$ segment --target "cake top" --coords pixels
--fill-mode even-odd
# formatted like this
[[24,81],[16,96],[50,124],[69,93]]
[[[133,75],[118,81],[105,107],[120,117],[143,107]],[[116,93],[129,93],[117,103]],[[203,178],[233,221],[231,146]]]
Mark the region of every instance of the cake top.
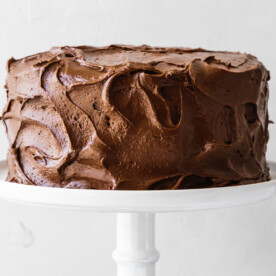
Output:
[[[76,79],[77,75],[86,79],[91,78],[91,74],[86,75],[83,68],[70,68],[71,62],[76,62],[82,65],[98,71],[96,78],[101,77],[111,71],[122,71],[126,67],[131,67],[135,70],[143,69],[153,72],[165,72],[177,70],[182,72],[190,63],[198,61],[203,61],[207,64],[211,64],[219,68],[235,72],[239,72],[246,71],[260,63],[251,55],[234,52],[210,51],[202,49],[174,48],[150,47],[146,45],[140,46],[112,45],[105,47],[93,47],[89,46],[67,47],[53,47],[50,51],[33,55],[16,61],[14,74],[19,74],[27,70],[32,66],[38,67],[43,66],[47,62],[59,59],[63,60],[65,67],[61,73]],[[13,69],[13,59],[11,59],[9,65]]]

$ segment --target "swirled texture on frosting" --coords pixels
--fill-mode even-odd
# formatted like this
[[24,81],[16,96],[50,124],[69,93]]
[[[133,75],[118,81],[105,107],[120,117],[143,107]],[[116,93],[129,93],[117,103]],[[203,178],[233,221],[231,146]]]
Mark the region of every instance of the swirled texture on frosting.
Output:
[[226,52],[213,52],[200,49],[139,47],[116,45],[100,48],[84,46],[78,47],[56,47],[47,52],[41,53],[18,60],[10,59],[7,65],[8,74],[6,87],[8,102],[2,115],[10,145],[8,156],[9,170],[8,181],[34,185],[71,188],[140,190],[149,189],[180,189],[225,186],[259,182],[269,180],[269,171],[265,156],[268,137],[268,113],[267,109],[269,72],[255,57],[245,54]]

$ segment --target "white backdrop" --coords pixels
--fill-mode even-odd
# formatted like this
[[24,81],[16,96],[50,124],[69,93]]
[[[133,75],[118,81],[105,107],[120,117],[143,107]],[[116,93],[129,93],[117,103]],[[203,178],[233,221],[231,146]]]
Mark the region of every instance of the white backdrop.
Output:
[[[276,0],[234,0],[230,1],[216,0],[178,0],[132,0],[80,0],[76,1],[64,0],[0,0],[0,110],[5,105],[5,92],[3,88],[5,77],[5,62],[11,56],[18,58],[48,49],[52,46],[88,44],[93,45],[102,45],[114,43],[137,44],[146,44],[160,46],[173,46],[200,47],[217,50],[228,50],[248,52],[258,57],[271,72],[270,91],[270,119],[276,121],[276,34]],[[276,252],[276,198],[248,206],[222,210],[161,215],[157,215],[157,245],[162,257],[157,266],[157,276],[181,275],[194,276],[276,276],[275,256]],[[0,201],[0,276],[62,276],[115,275],[115,266],[112,261],[110,252],[115,248],[115,217],[109,214],[94,214],[49,210],[42,208],[26,207]],[[271,136],[268,149],[268,158],[276,161],[276,127],[270,125]],[[6,137],[2,126],[0,132],[0,159],[5,158],[7,147]]]

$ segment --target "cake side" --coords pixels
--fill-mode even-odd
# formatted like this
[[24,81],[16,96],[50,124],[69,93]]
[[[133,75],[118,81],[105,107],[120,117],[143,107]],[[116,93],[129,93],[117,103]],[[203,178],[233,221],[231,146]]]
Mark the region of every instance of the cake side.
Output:
[[17,60],[11,59],[7,65],[8,74],[6,87],[8,102],[2,115],[10,145],[8,156],[9,170],[8,181],[36,185],[72,188],[103,189],[177,189],[211,187],[245,184],[269,180],[269,171],[265,156],[268,137],[268,113],[267,109],[269,72],[255,57],[247,54],[208,51],[200,49],[139,47],[116,45],[99,48],[86,46],[53,48],[49,51]]

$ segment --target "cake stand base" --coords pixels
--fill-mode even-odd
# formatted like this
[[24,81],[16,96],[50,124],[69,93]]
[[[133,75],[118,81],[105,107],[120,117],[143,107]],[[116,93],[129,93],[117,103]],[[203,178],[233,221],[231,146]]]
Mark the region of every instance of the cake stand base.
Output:
[[113,258],[117,265],[117,275],[122,276],[151,276],[155,275],[155,263],[159,258],[159,254],[155,248],[154,239],[154,213],[119,213],[117,216],[117,247],[113,254]]
[[159,258],[159,254],[155,247],[155,223],[154,219],[155,213],[189,211],[195,210],[214,209],[243,205],[265,200],[275,195],[276,185],[276,165],[270,162],[272,181],[254,184],[221,188],[198,189],[170,191],[171,190],[155,191],[114,191],[92,190],[85,190],[53,188],[23,185],[4,181],[7,174],[7,166],[5,161],[0,161],[0,198],[5,200],[22,204],[52,208],[98,212],[110,212],[117,213],[117,247],[113,253],[113,258],[117,265],[117,276],[155,276],[155,264]]

